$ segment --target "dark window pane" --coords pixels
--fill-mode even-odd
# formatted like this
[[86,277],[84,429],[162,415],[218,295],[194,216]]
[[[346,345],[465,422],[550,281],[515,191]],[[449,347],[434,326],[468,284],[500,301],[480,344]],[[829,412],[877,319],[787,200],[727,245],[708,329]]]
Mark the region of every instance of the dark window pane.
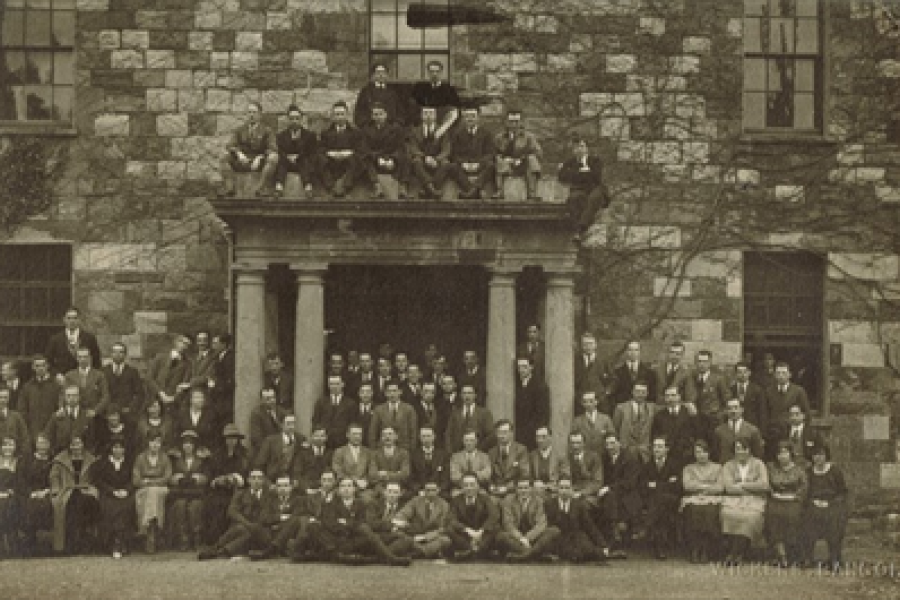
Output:
[[[36,82],[37,76],[36,71],[30,74],[28,68],[25,52],[17,50],[3,51],[3,54],[7,70],[10,76],[9,83],[12,85]],[[30,77],[35,80],[29,81]]]
[[53,281],[69,283],[71,279],[72,249],[68,246],[48,246],[47,251],[45,265],[46,265],[45,278],[49,281]]
[[47,85],[45,86],[25,86],[26,106],[26,114],[27,120],[48,120],[52,119],[52,115],[51,111],[52,105],[52,86]]
[[44,288],[29,288],[21,289],[21,319],[31,322],[44,320],[48,318],[48,307],[47,290]]
[[60,46],[70,47],[74,45],[74,34],[75,28],[74,11],[55,11],[53,14],[53,45]]
[[51,288],[48,297],[48,311],[51,316],[51,320],[57,320],[60,315],[64,314],[71,304],[71,288]]
[[0,29],[0,46],[21,46],[24,41],[24,12],[20,10],[12,10],[8,9],[4,11],[0,10],[2,21],[3,19],[2,29]]
[[7,356],[15,356],[19,355],[19,328],[6,326],[8,327],[0,327],[0,355]]
[[0,289],[0,313],[6,321],[13,321],[18,320],[21,316],[21,305],[19,289],[10,287],[4,287]]
[[31,11],[26,12],[26,44],[30,46],[49,47],[51,42],[51,23],[50,12],[45,10]]

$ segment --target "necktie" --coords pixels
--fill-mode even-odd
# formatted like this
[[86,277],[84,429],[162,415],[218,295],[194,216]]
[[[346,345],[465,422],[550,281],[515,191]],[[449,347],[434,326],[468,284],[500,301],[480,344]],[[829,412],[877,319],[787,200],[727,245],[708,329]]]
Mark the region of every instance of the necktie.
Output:
[[562,505],[562,509],[565,514],[568,514],[569,512],[569,505],[568,501],[564,501]]
[[732,421],[732,428],[736,436],[738,434],[739,424],[739,422],[737,421]]
[[386,505],[385,512],[383,518],[386,521],[390,520],[393,516],[394,512],[394,506],[391,502]]
[[338,406],[339,404],[339,397],[335,395],[335,396],[332,397],[332,401],[334,406]]
[[475,135],[476,129],[474,128],[470,128],[469,130],[469,134],[473,136]]
[[799,442],[800,438],[800,433],[799,428],[794,427],[796,428],[793,428],[792,433],[791,440],[795,443]]
[[392,418],[396,418],[398,409],[396,403],[392,403],[391,410],[391,412]]
[[467,472],[471,473],[472,471],[473,473],[473,463],[471,454],[467,454],[466,460],[467,468]]

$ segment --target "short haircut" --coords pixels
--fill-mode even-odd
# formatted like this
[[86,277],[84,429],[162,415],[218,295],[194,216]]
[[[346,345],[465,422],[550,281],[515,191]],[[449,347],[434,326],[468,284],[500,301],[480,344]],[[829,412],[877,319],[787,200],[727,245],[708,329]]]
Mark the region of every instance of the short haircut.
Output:
[[682,350],[682,352],[685,348],[684,344],[680,341],[674,341],[670,343],[669,348],[670,350],[675,349]]
[[288,107],[286,112],[289,113],[294,112],[298,112],[302,114],[302,111],[299,106],[293,103],[288,106]]
[[444,70],[444,66],[442,62],[438,60],[430,60],[426,65],[426,69],[431,69],[431,67],[436,66],[440,68],[440,70]]
[[783,361],[777,361],[775,365],[775,369],[781,368],[785,368],[789,371],[790,371],[790,367],[788,363]]
[[342,108],[346,110],[350,110],[348,105],[345,101],[341,100],[338,100],[340,101],[336,101],[332,106],[332,109]]
[[389,69],[386,63],[380,61],[372,63],[371,72],[373,73],[380,69],[386,71],[384,72],[389,72]]
[[694,441],[694,448],[701,448],[708,453],[710,452],[710,443],[705,439],[701,438]]
[[370,106],[370,111],[374,112],[376,110],[385,110],[386,112],[386,106],[381,102],[373,102]]
[[708,350],[702,349],[697,352],[697,357],[704,357],[710,360],[712,360],[712,352]]
[[510,430],[514,430],[514,426],[511,420],[505,418],[498,420],[495,424],[495,430],[500,428],[504,426],[509,426]]
[[262,111],[262,106],[260,102],[256,101],[250,101],[248,104],[248,108],[252,107],[256,107],[261,113]]

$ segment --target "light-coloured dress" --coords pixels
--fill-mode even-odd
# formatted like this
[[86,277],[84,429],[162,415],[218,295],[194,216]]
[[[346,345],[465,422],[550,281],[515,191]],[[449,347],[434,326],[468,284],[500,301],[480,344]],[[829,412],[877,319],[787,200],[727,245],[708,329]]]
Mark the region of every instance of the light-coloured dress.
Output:
[[737,459],[732,459],[725,464],[721,472],[725,495],[723,499],[721,513],[723,534],[747,537],[755,547],[763,544],[764,518],[769,490],[768,470],[762,461],[754,457],[749,457],[745,465],[741,465]]
[[172,473],[172,465],[169,457],[161,451],[155,458],[150,456],[149,452],[144,452],[138,456],[133,467],[133,483],[136,489],[135,498],[138,524],[140,533],[145,535],[147,526],[152,519],[156,519],[161,529],[164,524],[166,499],[168,494],[168,483]]

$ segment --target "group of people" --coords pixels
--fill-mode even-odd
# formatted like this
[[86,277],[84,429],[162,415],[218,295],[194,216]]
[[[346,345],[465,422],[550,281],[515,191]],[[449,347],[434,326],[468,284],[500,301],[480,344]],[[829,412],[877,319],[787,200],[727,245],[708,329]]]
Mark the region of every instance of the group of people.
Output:
[[[537,136],[523,128],[521,110],[512,108],[507,111],[504,131],[493,134],[481,124],[479,106],[463,106],[453,86],[442,80],[443,66],[439,60],[428,63],[429,80],[415,84],[408,99],[389,84],[387,65],[376,63],[372,69],[372,80],[361,89],[352,112],[346,102],[338,101],[331,108],[331,123],[320,133],[305,128],[301,108],[294,103],[287,108],[287,128],[277,133],[261,123],[261,104],[249,103],[246,123],[234,131],[222,158],[223,196],[235,195],[234,172],[261,172],[256,195],[282,197],[288,172],[299,173],[307,196],[318,192],[341,198],[357,186],[367,186],[374,198],[386,197],[378,175],[391,175],[399,184],[398,198],[407,199],[411,193],[426,200],[441,197],[445,182],[455,181],[462,199],[488,198],[503,199],[506,178],[517,177],[524,181],[528,200],[539,200],[538,183],[541,176],[542,149]],[[592,224],[597,210],[610,203],[602,178],[602,160],[589,154],[585,138],[572,139],[572,156],[560,167],[559,180],[570,187],[568,200],[571,218],[581,233]]]
[[792,382],[788,365],[767,360],[772,372],[755,377],[746,363],[737,364],[733,383],[713,371],[711,353],[698,351],[694,370],[682,364],[684,345],[673,342],[664,363],[655,369],[641,359],[640,342],[628,343],[624,362],[614,369],[600,366],[595,337],[584,334],[574,369],[578,407],[564,448],[554,448],[540,328],[532,324],[518,350],[513,414],[496,420],[487,405],[485,377],[477,351],[467,350],[456,370],[432,343],[419,361],[385,343],[375,355],[355,350],[329,353],[326,367],[327,393],[314,403],[309,439],[300,433],[294,410],[293,380],[279,355],[269,354],[259,402],[250,414],[249,439],[233,424],[234,358],[229,335],[196,334],[197,353],[189,353],[190,338],[176,335],[172,348],[152,360],[145,378],[126,362],[127,347],[117,342],[103,368],[95,337],[81,328],[77,309],[66,311],[66,327],[31,364],[35,376],[23,384],[13,363],[3,365],[0,393],[0,526],[9,550],[32,554],[39,530],[52,530],[54,551],[74,553],[101,550],[121,558],[138,538],[151,553],[163,542],[206,559],[235,556],[406,565],[413,558],[556,560],[599,563],[627,556],[635,539],[646,539],[655,557],[666,558],[681,538],[695,562],[718,558],[740,563],[753,547],[769,546],[773,560],[782,565],[811,562],[816,539],[828,541],[828,565],[839,565],[848,492],[841,470],[829,462],[828,447],[806,421],[811,409],[804,390]]

